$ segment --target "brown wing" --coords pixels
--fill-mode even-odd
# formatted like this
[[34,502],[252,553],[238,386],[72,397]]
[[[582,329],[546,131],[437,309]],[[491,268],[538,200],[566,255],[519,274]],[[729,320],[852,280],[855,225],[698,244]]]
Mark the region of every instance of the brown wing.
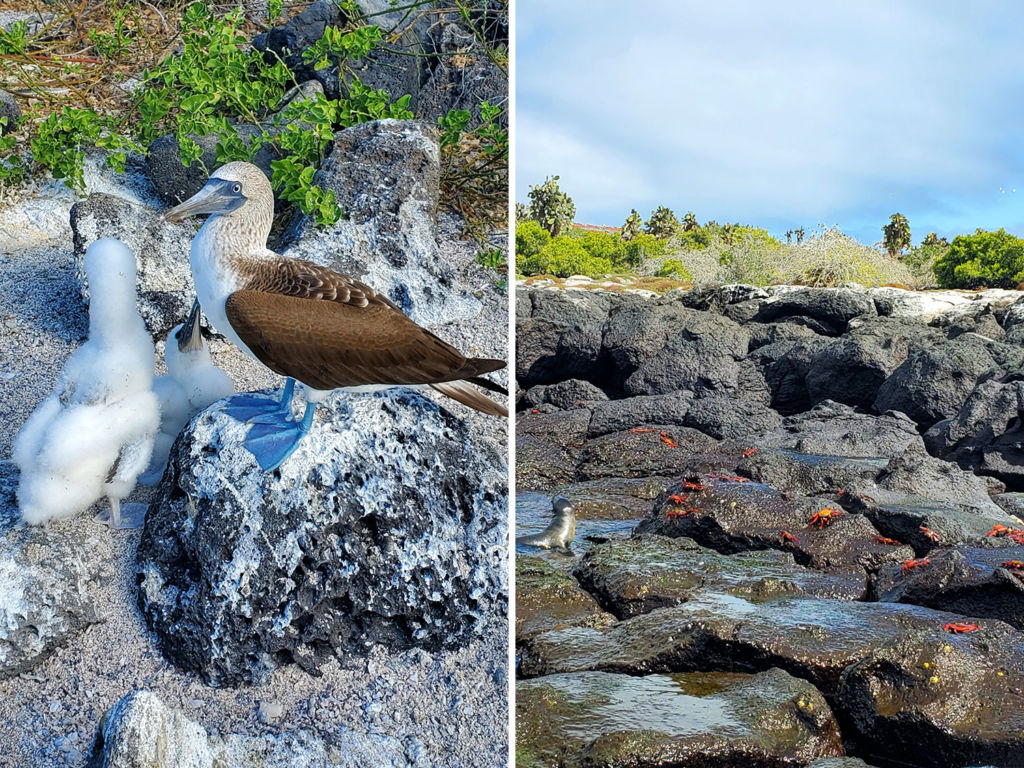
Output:
[[425,384],[456,380],[478,374],[478,366],[433,334],[412,322],[390,301],[359,282],[309,262],[285,260],[271,264],[243,290],[233,293],[226,301],[226,317],[243,342],[268,368],[318,389],[377,384]]

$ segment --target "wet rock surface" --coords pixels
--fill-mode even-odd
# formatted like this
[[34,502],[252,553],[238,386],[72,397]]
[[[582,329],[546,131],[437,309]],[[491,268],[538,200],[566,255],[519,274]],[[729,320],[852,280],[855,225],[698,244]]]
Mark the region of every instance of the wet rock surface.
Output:
[[573,626],[601,627],[614,623],[614,617],[602,610],[594,598],[587,592],[566,572],[537,557],[521,556],[516,558],[516,638],[526,638],[545,631]]
[[635,677],[597,672],[552,675],[518,683],[516,692],[517,722],[517,765],[626,765],[643,767],[669,764],[688,767],[744,765],[755,768],[805,762],[823,756],[844,754],[835,719],[821,695],[812,686],[781,671],[775,670],[754,675],[733,674],[712,676],[701,674],[649,675]]
[[[333,655],[364,655],[375,643],[393,649],[456,647],[500,624],[506,614],[507,587],[502,563],[505,544],[507,491],[503,460],[486,444],[475,442],[464,422],[410,391],[395,390],[379,395],[337,397],[294,454],[278,471],[262,474],[242,442],[247,426],[234,421],[215,405],[194,420],[175,444],[161,487],[160,500],[150,507],[138,552],[139,605],[169,659],[218,686],[258,681],[280,664],[294,662],[314,671]],[[436,466],[459,466],[458,474],[437,474]]]
[[[603,608],[618,619],[605,626],[578,624],[518,637],[520,687],[542,713],[534,725],[559,736],[547,741],[521,731],[519,758],[543,765],[647,765],[649,744],[667,747],[645,728],[686,709],[648,692],[641,705],[614,698],[631,696],[630,681],[700,673],[713,684],[735,676],[783,671],[818,691],[835,714],[842,751],[784,763],[828,766],[1024,766],[1020,726],[1024,711],[1024,488],[1018,434],[1024,414],[1020,391],[1022,294],[1003,291],[914,293],[896,290],[723,287],[677,291],[653,299],[580,290],[520,290],[518,325],[531,339],[517,370],[520,387],[592,386],[608,399],[523,399],[518,417],[519,487],[580,500],[577,524],[587,546],[572,555],[546,558]],[[614,708],[624,732],[606,750],[607,711],[573,714],[565,692],[543,682],[558,679],[563,689],[596,672],[615,677],[623,693],[593,699]],[[613,516],[629,529],[597,534],[602,515]],[[716,754],[702,765],[747,765]],[[658,707],[649,717],[636,716],[643,706]]]

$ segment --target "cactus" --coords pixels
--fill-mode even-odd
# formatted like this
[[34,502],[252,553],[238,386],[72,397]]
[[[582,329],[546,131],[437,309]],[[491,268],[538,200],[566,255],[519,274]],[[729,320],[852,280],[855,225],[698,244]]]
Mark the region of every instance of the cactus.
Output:
[[884,247],[890,257],[895,258],[906,248],[910,246],[911,240],[911,233],[908,219],[900,213],[895,213],[890,216],[889,223],[882,228],[884,239]]
[[576,209],[574,203],[568,195],[561,191],[557,183],[559,176],[545,178],[544,184],[530,187],[529,196],[530,200],[529,211],[530,218],[536,221],[554,237],[559,235],[571,228],[575,217]]
[[653,211],[645,226],[645,232],[661,239],[665,239],[669,238],[678,232],[681,228],[681,224],[673,212],[665,206],[660,206]]
[[620,231],[620,238],[624,241],[631,241],[640,233],[643,223],[641,218],[637,211],[633,209],[628,217]]

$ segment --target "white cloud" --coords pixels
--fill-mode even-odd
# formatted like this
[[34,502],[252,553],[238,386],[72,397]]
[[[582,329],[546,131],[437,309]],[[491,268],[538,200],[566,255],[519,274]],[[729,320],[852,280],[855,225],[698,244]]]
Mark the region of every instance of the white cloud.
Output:
[[561,173],[563,187],[572,193],[582,216],[613,224],[630,208],[647,209],[661,203],[719,220],[818,222],[840,223],[882,217],[899,208],[933,230],[956,208],[977,210],[998,186],[1024,188],[1020,152],[1008,153],[1022,116],[1018,98],[1023,80],[1015,36],[1021,13],[1006,19],[1006,6],[866,2],[848,3],[736,1],[723,3],[642,2],[625,9],[620,3],[518,1],[517,6],[517,199],[548,173]]

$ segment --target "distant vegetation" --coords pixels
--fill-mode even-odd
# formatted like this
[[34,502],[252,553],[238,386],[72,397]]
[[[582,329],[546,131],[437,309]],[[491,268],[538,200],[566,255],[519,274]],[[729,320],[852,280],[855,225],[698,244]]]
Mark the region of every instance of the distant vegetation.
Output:
[[1015,288],[1024,281],[1024,241],[1002,230],[957,236],[951,243],[931,232],[915,248],[912,244],[910,223],[906,216],[896,212],[881,229],[883,240],[874,246],[866,246],[837,229],[820,226],[809,232],[802,227],[786,231],[784,243],[761,228],[735,223],[699,222],[692,211],[679,218],[669,207],[658,206],[645,222],[634,208],[618,231],[601,232],[574,227],[575,206],[554,175],[530,190],[530,206],[516,206],[516,270],[519,275],[586,276],[594,278],[627,274],[656,277],[684,283],[799,284],[817,286],[835,286],[850,282],[871,286],[893,285],[911,288]]

